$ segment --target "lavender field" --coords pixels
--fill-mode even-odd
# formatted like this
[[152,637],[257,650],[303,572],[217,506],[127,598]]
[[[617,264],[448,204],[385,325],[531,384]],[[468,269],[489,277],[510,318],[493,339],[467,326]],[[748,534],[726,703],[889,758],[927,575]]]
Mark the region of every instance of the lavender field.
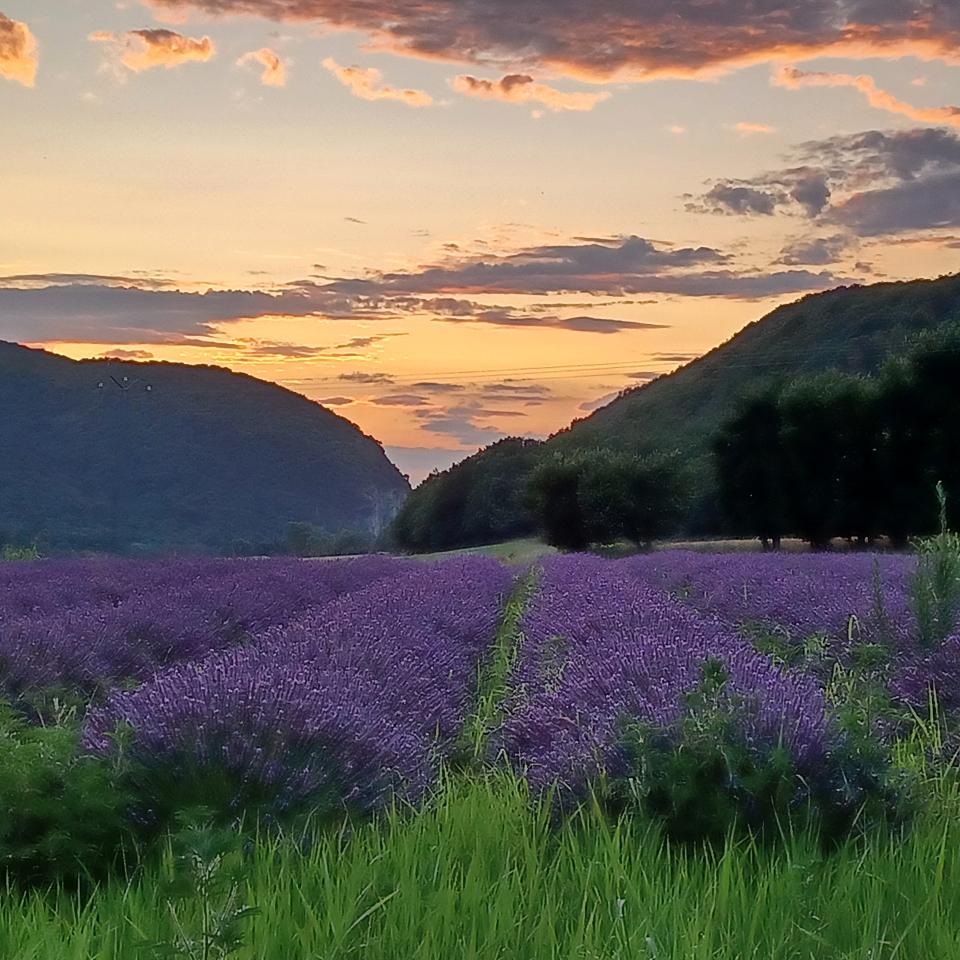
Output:
[[[57,777],[79,820],[89,815],[90,796],[70,794],[70,770],[99,771],[117,800],[108,812],[125,838],[167,836],[183,814],[199,807],[218,824],[311,822],[390,832],[397,816],[427,823],[466,785],[514,784],[507,789],[547,831],[564,830],[590,809],[613,822],[647,823],[677,842],[731,842],[752,832],[764,844],[788,822],[846,844],[908,831],[933,783],[952,783],[952,728],[960,697],[960,636],[948,630],[933,643],[917,623],[915,556],[662,553],[612,560],[569,554],[514,568],[480,555],[427,563],[383,556],[341,561],[41,561],[0,565],[0,682],[7,702],[5,739],[21,748],[57,731],[63,734]],[[116,854],[120,840],[94,833],[52,867],[39,845],[25,851],[0,833],[6,868],[29,883],[76,874]],[[24,801],[9,785],[0,794],[9,810]]]

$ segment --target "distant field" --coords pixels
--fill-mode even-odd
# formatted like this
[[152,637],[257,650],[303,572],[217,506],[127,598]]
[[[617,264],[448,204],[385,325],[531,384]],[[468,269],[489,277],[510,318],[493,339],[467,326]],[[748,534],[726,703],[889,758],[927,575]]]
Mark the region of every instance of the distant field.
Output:
[[531,538],[524,538],[495,544],[434,553],[416,555],[424,559],[436,559],[463,556],[489,556],[510,564],[521,564],[535,561],[543,557],[554,555],[558,551],[539,540]]

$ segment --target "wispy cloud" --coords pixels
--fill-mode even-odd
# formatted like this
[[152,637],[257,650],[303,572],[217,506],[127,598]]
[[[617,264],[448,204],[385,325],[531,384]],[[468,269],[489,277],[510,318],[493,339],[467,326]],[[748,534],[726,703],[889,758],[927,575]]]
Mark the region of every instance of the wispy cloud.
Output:
[[129,71],[140,72],[161,67],[171,69],[190,62],[207,62],[216,55],[216,47],[210,37],[194,38],[182,35],[168,29],[140,29],[118,35],[108,31],[98,31],[91,34],[89,38],[92,42],[104,43],[110,47],[118,63]]
[[287,76],[287,66],[281,57],[273,50],[265,47],[258,50],[247,52],[238,59],[237,66],[241,67],[251,64],[259,64],[262,68],[260,81],[263,86],[280,87],[286,86]]
[[847,87],[857,90],[865,96],[869,104],[876,109],[903,116],[918,122],[960,127],[960,106],[919,107],[899,99],[891,93],[880,88],[873,77],[866,75],[805,71],[792,67],[784,67],[773,75],[772,81],[775,85],[794,90],[806,87]]
[[735,124],[735,130],[744,136],[765,135],[769,135],[776,132],[776,127],[768,124],[755,122],[742,121]]
[[410,107],[430,107],[433,103],[433,97],[427,92],[416,89],[403,89],[391,86],[384,82],[382,73],[375,68],[363,68],[356,66],[342,66],[329,56],[323,60],[323,66],[357,97],[371,101],[385,100],[401,102]]
[[532,76],[524,74],[509,74],[498,80],[482,79],[467,75],[458,76],[450,82],[454,90],[463,95],[476,98],[516,104],[539,104],[554,112],[573,111],[584,112],[593,110],[598,104],[610,98],[610,92],[566,92],[534,80]]

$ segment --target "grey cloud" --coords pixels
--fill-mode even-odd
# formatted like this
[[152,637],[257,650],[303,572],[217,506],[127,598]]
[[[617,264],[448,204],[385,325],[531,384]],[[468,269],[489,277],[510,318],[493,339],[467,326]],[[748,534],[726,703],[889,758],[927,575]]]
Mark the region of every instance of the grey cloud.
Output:
[[[686,203],[689,211],[754,216],[788,213],[829,224],[839,224],[862,236],[894,235],[911,231],[960,226],[960,136],[954,132],[933,127],[898,131],[869,131],[800,144],[791,157],[802,162],[802,166],[767,172],[749,180],[720,180],[701,196]],[[791,257],[788,250],[782,263],[830,264],[827,248],[807,250],[807,259]]]
[[960,168],[954,173],[910,180],[892,187],[859,193],[838,205],[831,212],[831,219],[855,231],[862,236],[887,235],[917,229],[934,229],[960,226]]
[[217,16],[255,14],[277,21],[300,22],[363,32],[394,53],[468,63],[491,64],[514,69],[545,67],[564,74],[594,78],[684,76],[778,58],[788,49],[799,59],[831,53],[870,54],[893,57],[912,52],[925,57],[952,57],[960,41],[960,14],[954,0],[718,0],[591,0],[485,0],[481,3],[458,0],[419,0],[415,4],[398,0],[146,0],[161,12],[180,14],[195,9]]
[[566,317],[520,313],[507,309],[505,310],[484,310],[464,316],[447,316],[436,319],[441,322],[464,323],[479,323],[513,327],[550,328],[589,333],[613,334],[628,330],[641,330],[666,328],[663,324],[647,323],[635,321],[584,316]]
[[848,234],[835,234],[830,236],[814,237],[794,237],[782,248],[779,262],[785,265],[825,265],[839,262],[856,244],[856,239]]
[[411,388],[416,391],[423,391],[431,393],[448,393],[461,392],[465,390],[465,386],[461,384],[451,383],[443,383],[428,381],[420,381],[412,384]]
[[358,371],[346,373],[339,375],[338,380],[342,381],[368,385],[386,385],[395,383],[394,378],[386,374],[380,373],[370,373]]
[[154,359],[154,354],[148,351],[140,350],[135,350],[116,349],[104,353],[100,355],[100,359],[135,360],[143,360],[145,361]]
[[424,406],[430,402],[425,397],[412,394],[393,394],[375,398],[371,402],[377,405],[384,406],[419,407]]
[[[684,296],[750,299],[824,289],[844,282],[831,274],[796,271],[762,274],[723,268],[731,259],[730,255],[709,247],[675,247],[632,236],[611,245],[601,243],[544,245],[497,257],[452,259],[408,273],[388,273],[376,278],[332,282],[325,290],[386,299],[397,308],[407,296],[417,308],[431,310],[453,321],[483,322],[520,327],[539,325],[603,332],[652,326],[634,321],[605,320],[591,317],[562,318],[552,314],[538,317],[506,307],[486,307],[453,295],[583,293],[623,296],[660,293]],[[434,299],[415,299],[426,294],[438,294]]]

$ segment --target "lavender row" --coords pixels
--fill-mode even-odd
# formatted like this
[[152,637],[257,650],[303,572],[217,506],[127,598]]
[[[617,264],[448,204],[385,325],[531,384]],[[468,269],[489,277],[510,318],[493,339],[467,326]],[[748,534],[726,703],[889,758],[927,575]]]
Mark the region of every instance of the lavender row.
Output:
[[472,705],[479,666],[490,650],[513,576],[497,562],[476,557],[429,566],[417,565],[269,633],[259,643],[167,669],[132,693],[117,692],[89,718],[84,739],[88,749],[104,753],[112,748],[111,734],[120,723],[130,728],[132,754],[145,768],[174,779],[184,771],[225,772],[237,785],[236,802],[241,803],[250,792],[268,790],[281,808],[310,802],[367,811],[396,794],[416,800],[434,779],[437,761],[450,750]]
[[821,777],[832,744],[823,691],[812,677],[780,671],[729,628],[670,598],[663,590],[639,582],[631,563],[567,556],[547,563],[541,589],[522,620],[523,641],[510,714],[501,732],[499,745],[539,790],[557,783],[561,791],[580,795],[600,773],[616,778],[629,773],[622,738],[625,723],[641,723],[669,734],[684,714],[686,698],[700,684],[704,664],[709,660],[722,661],[729,675],[729,692],[742,706],[737,721],[746,749],[759,756],[782,744],[790,750],[797,771],[807,778]]
[[934,650],[921,649],[912,604],[912,581],[916,568],[916,557],[904,555],[834,554],[712,554],[672,551],[631,558],[626,563],[643,584],[665,589],[704,615],[750,634],[758,628],[773,631],[792,644],[817,636],[828,640],[828,655],[818,663],[805,663],[806,668],[819,671],[825,681],[836,659],[844,660],[857,642],[882,643],[890,652],[888,683],[894,702],[925,714],[933,698],[942,717],[951,718],[960,713],[960,636],[948,638]]
[[842,645],[851,629],[856,637],[868,640],[891,639],[900,649],[911,646],[917,632],[911,605],[911,579],[916,563],[915,558],[902,555],[838,554],[709,554],[686,551],[670,551],[631,558],[627,565],[643,583],[666,590],[705,614],[734,627],[748,626],[779,630],[796,643],[818,635]]
[[99,561],[46,562],[4,565],[0,594],[0,687],[10,697],[36,688],[69,687],[89,692],[125,679],[143,680],[168,664],[196,658],[258,636],[312,609],[317,610],[343,596],[407,569],[407,563],[379,556],[349,561],[309,562],[294,560],[178,561],[158,563]]

